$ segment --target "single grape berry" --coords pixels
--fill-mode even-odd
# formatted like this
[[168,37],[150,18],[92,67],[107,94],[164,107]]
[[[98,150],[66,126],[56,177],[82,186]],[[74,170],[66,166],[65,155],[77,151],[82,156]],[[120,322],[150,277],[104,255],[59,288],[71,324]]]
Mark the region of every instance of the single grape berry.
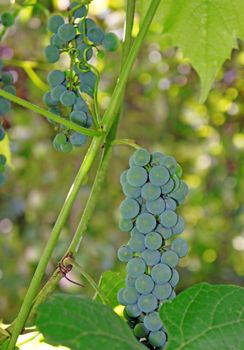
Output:
[[58,29],[57,34],[60,39],[65,42],[68,42],[74,39],[76,35],[76,31],[75,27],[71,24],[67,23],[68,24],[62,24]]
[[49,31],[53,33],[57,33],[58,30],[60,26],[64,24],[64,20],[62,16],[58,15],[55,15],[51,16],[48,20],[47,27]]
[[119,47],[120,46],[120,42],[116,34],[112,33],[106,33],[103,40],[103,44],[106,51],[112,52],[116,51]]
[[10,26],[14,25],[14,16],[9,12],[6,12],[2,13],[1,17],[1,21],[3,25],[3,26],[8,27],[12,27]]

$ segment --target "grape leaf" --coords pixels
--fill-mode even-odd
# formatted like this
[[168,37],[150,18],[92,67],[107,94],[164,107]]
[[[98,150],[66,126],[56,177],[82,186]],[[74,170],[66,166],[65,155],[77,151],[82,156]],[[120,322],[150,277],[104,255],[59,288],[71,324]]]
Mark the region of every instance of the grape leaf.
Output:
[[130,349],[135,350],[141,350],[146,349],[136,339],[127,325],[118,315],[114,313],[112,309],[100,303],[91,300],[91,299],[73,295],[58,294],[53,296],[40,306],[36,320],[36,324],[39,331],[44,335],[46,342],[55,345],[62,345],[70,348],[73,350],[82,350],[86,349],[93,350],[126,350]]
[[[109,271],[105,271],[101,276],[99,283],[99,288],[106,299],[105,302],[106,300],[107,306],[108,305],[113,308],[119,304],[117,300],[117,294],[119,290],[120,289],[124,287],[125,287],[125,279],[120,273],[116,272]],[[101,300],[99,296],[100,295],[97,295],[95,300]]]
[[168,342],[165,350],[204,350],[208,349],[215,350],[240,350],[244,349],[244,288],[232,285],[212,285],[205,283],[201,283],[190,288],[181,293],[174,301],[163,305],[160,310],[160,315],[168,334]]
[[[184,54],[190,61],[192,65],[199,75],[201,82],[201,101],[205,100],[216,76],[223,63],[230,57],[233,48],[237,48],[237,39],[244,39],[244,0],[176,0],[162,0],[160,6],[156,15],[155,20],[162,23],[164,27],[163,33],[171,36],[172,44],[181,48]],[[141,10],[145,11],[145,7],[148,2],[147,0],[142,0]]]

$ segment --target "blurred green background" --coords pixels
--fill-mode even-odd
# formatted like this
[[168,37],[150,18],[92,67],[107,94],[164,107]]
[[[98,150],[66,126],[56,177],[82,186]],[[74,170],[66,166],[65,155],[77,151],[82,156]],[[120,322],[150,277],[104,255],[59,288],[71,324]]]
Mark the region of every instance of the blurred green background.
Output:
[[[187,226],[183,235],[189,242],[190,254],[182,260],[179,270],[181,277],[177,292],[197,282],[244,284],[244,207],[243,203],[244,187],[244,163],[243,159],[244,139],[243,131],[244,95],[244,53],[240,42],[240,51],[234,51],[231,60],[227,62],[221,71],[205,104],[199,104],[198,99],[200,89],[199,79],[179,50],[169,47],[168,39],[159,35],[162,26],[155,21],[139,56],[128,84],[124,108],[124,114],[118,137],[135,139],[140,145],[152,151],[161,151],[174,156],[183,168],[185,181],[189,184],[190,192],[186,202],[180,210],[186,221]],[[87,149],[78,149],[69,154],[59,154],[53,149],[52,140],[55,133],[51,126],[45,119],[15,105],[14,110],[6,118],[9,122],[9,132],[12,154],[12,169],[8,171],[7,185],[0,189],[0,318],[9,323],[15,316],[67,193]],[[97,280],[104,270],[124,271],[124,265],[117,261],[116,252],[119,246],[127,241],[128,235],[118,231],[118,206],[123,197],[119,182],[120,173],[126,168],[133,150],[126,146],[116,146],[106,179],[95,211],[82,244],[78,259],[83,268]],[[7,68],[15,73],[17,94],[21,97],[43,106],[42,97],[48,71],[54,67],[45,63],[43,49],[48,44],[49,36],[46,29],[47,16],[40,5],[22,10],[16,24],[0,44],[0,56],[8,61]],[[50,275],[67,247],[79,221],[94,178],[96,164],[82,188],[48,267],[46,277]],[[94,0],[90,14],[108,31],[115,31],[122,39],[124,18],[124,1]],[[105,59],[93,60],[101,73],[99,100],[102,112],[106,109],[118,75],[120,51],[114,54],[106,54]],[[68,6],[69,1],[62,0],[56,1],[44,0],[36,2],[51,12],[60,11]],[[88,285],[82,290],[62,280],[59,289],[93,295]],[[9,8],[11,2],[3,0],[0,6],[0,12]],[[138,33],[139,13],[135,21],[134,35]],[[65,67],[68,59],[64,57],[57,67]],[[80,276],[73,275],[74,279],[79,280]]]

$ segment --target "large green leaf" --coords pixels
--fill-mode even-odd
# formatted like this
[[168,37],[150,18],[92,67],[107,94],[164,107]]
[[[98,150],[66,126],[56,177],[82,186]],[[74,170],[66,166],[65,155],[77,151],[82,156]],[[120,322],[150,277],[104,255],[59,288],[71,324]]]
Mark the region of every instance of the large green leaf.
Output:
[[160,314],[168,334],[168,342],[166,350],[244,350],[244,288],[232,285],[210,285],[205,283],[201,283],[190,288],[181,293],[173,302],[164,304],[161,308]]
[[[101,276],[99,283],[99,289],[102,293],[102,295],[106,298],[105,300],[107,304],[108,305],[113,308],[119,304],[117,300],[117,294],[119,290],[120,289],[124,287],[125,287],[125,278],[119,273],[118,272],[106,271]],[[99,296],[100,295],[96,295],[96,300],[101,300]]]
[[37,328],[44,336],[47,342],[54,345],[62,345],[70,348],[73,350],[125,350],[141,350],[146,349],[136,339],[127,325],[118,315],[114,313],[112,309],[102,304],[80,296],[68,295],[59,294],[51,298],[40,306],[36,321]]
[[[201,100],[205,100],[213,82],[220,68],[226,59],[230,57],[233,48],[237,48],[237,38],[244,39],[244,0],[162,0],[156,17],[156,21],[161,21],[164,27],[164,33],[170,35],[172,39],[172,44],[181,48],[184,54],[190,61],[192,65],[200,76],[202,89],[201,90]],[[142,6],[144,12],[145,7],[148,2],[147,0],[142,0]]]

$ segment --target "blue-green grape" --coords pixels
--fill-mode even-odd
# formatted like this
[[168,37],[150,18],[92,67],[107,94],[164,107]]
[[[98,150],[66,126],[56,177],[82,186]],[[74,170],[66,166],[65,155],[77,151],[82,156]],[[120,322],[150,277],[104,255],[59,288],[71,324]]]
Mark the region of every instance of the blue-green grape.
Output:
[[140,234],[142,233],[138,231],[136,227],[133,227],[133,228],[130,233],[131,235],[131,237],[136,234]]
[[145,261],[148,266],[153,266],[157,264],[160,260],[160,258],[161,256],[159,251],[149,250],[151,249],[145,249],[142,253],[142,257]]
[[43,97],[43,102],[49,107],[53,107],[57,105],[57,101],[56,101],[52,98],[51,93],[50,91],[49,91],[45,93]]
[[81,134],[77,132],[73,132],[70,137],[70,141],[73,146],[75,147],[79,147],[83,146],[86,142],[87,140],[87,136],[83,134]]
[[163,253],[161,257],[161,262],[165,264],[166,264],[172,268],[177,266],[178,262],[179,262],[179,258],[177,254],[173,251],[167,251]]
[[63,152],[68,153],[72,151],[72,147],[73,148],[71,143],[70,142],[66,142],[66,143],[60,145],[60,150]]
[[145,237],[145,245],[148,249],[155,250],[159,249],[162,245],[163,241],[161,235],[159,233],[155,232],[149,232]]
[[128,276],[133,277],[138,277],[144,273],[146,269],[146,265],[143,259],[139,257],[133,257],[127,264],[127,268],[126,266]]
[[3,140],[5,136],[5,132],[4,128],[0,125],[0,141],[2,141]]
[[154,266],[153,267],[151,271],[151,275],[154,281],[158,284],[163,284],[169,281],[172,276],[172,270],[168,265],[161,263]]
[[92,28],[97,26],[94,20],[93,20],[89,18],[87,18],[85,22],[86,26],[86,29],[87,31],[91,29]]
[[65,42],[68,42],[74,39],[76,35],[76,30],[74,26],[72,24],[66,23],[67,24],[62,24],[58,29],[57,34],[60,39]]
[[122,217],[127,219],[131,219],[137,216],[139,212],[140,208],[140,207],[138,203],[135,199],[130,198],[126,198],[120,205],[120,213]]
[[144,235],[136,233],[131,236],[131,237],[128,244],[129,244],[129,246],[133,252],[141,252],[145,249],[144,240]]
[[143,322],[145,326],[148,330],[153,332],[161,329],[163,325],[158,312],[155,311],[150,313],[145,316]]
[[87,122],[87,114],[85,112],[78,110],[73,110],[70,115],[70,117],[71,121],[78,124],[82,126],[85,126]]
[[84,60],[88,61],[92,58],[93,54],[93,51],[91,47],[85,43],[79,43],[77,46],[78,53],[77,57],[82,61]]
[[172,270],[172,276],[170,280],[169,281],[169,282],[173,288],[176,287],[177,283],[178,285],[179,279],[179,274],[177,270],[173,269]]
[[123,295],[125,288],[121,288],[118,292],[117,294],[117,298],[118,302],[122,305],[126,305],[127,304],[125,300],[124,299]]
[[179,238],[177,238],[172,242],[171,246],[172,250],[181,258],[185,256],[187,256],[186,255],[188,251],[188,246],[187,242],[183,239]]
[[60,99],[62,94],[67,91],[65,86],[63,85],[59,85],[51,89],[50,95],[51,99],[57,103],[57,102],[61,100]]
[[55,144],[59,145],[63,144],[67,142],[67,138],[65,134],[61,133],[60,133],[56,134],[56,135],[53,141]]
[[161,186],[161,190],[162,194],[166,195],[167,194],[171,193],[174,190],[175,184],[173,180],[173,179],[170,178],[168,182],[165,185]]
[[170,283],[165,283],[163,284],[156,284],[152,292],[159,301],[165,300],[171,295],[172,291],[172,287]]
[[178,221],[176,225],[172,228],[172,231],[173,235],[177,235],[183,232],[185,227],[185,223],[183,218],[180,216],[178,216]]
[[48,75],[47,80],[50,86],[53,87],[54,87],[63,83],[65,79],[65,77],[64,72],[63,72],[59,70],[52,70]]
[[119,222],[119,229],[123,232],[128,232],[133,228],[133,224],[132,220],[127,219],[123,218],[121,218]]
[[159,197],[158,199],[151,201],[146,201],[145,206],[146,204],[146,209],[152,214],[156,215],[160,215],[165,209],[165,200],[164,202],[163,198]]
[[170,229],[168,229],[164,227],[160,224],[156,227],[155,231],[161,234],[162,238],[165,240],[169,239],[170,237],[171,239],[172,234],[172,230]]
[[64,18],[59,15],[55,15],[51,16],[48,20],[47,27],[49,31],[53,33],[57,33],[58,30],[60,26],[64,24]]
[[102,44],[103,41],[105,36],[103,31],[98,27],[96,26],[94,26],[87,30],[87,36],[90,41],[96,45],[98,45]]
[[2,154],[0,154],[0,165],[5,165],[7,161],[7,158]]
[[123,186],[123,191],[126,196],[130,198],[137,199],[139,197],[140,197],[141,192],[140,187],[135,187],[130,185],[129,183],[125,182],[125,184]]
[[161,194],[161,191],[159,187],[155,186],[154,185],[150,183],[146,183],[142,188],[141,190],[141,194],[142,198],[149,201],[153,201],[159,198]]
[[147,165],[150,161],[151,157],[150,153],[145,149],[138,149],[133,155],[133,161],[135,165],[139,166],[143,166]]
[[121,173],[120,178],[120,183],[122,186],[126,184],[127,182],[127,171],[129,170],[125,170]]
[[170,296],[169,296],[168,300],[172,300],[176,298],[176,294],[174,290],[173,290]]
[[154,166],[149,172],[149,179],[152,184],[156,186],[162,186],[166,184],[169,180],[170,176],[169,172],[167,168],[163,166]]
[[60,56],[59,48],[56,46],[52,45],[48,45],[45,49],[45,56],[48,63],[54,63],[58,61]]
[[163,330],[159,330],[161,331],[152,332],[149,334],[149,338],[148,338],[151,345],[158,348],[164,346],[164,345],[166,342],[167,336],[166,338],[166,334]]
[[56,46],[60,49],[64,48],[65,44],[66,45],[68,44],[66,43],[62,40],[59,38],[57,34],[56,34],[52,35],[52,36],[50,41],[52,45]]
[[7,100],[1,97],[0,98],[0,115],[3,115],[7,113],[11,110],[11,103]]
[[11,85],[8,85],[4,87],[4,91],[5,91],[13,95],[16,95],[16,90],[15,86]]
[[160,222],[163,226],[167,228],[171,228],[175,226],[177,224],[178,218],[177,214],[174,211],[170,210],[165,210],[160,216]]
[[115,34],[111,32],[110,33],[106,33],[103,40],[103,45],[106,51],[110,52],[114,52],[115,51],[119,48],[120,44],[120,42],[116,34]]
[[4,72],[1,77],[1,79],[4,85],[12,85],[13,83],[13,75],[9,72]]
[[129,159],[129,166],[131,167],[135,166],[133,154]]
[[174,174],[176,170],[177,164],[176,160],[173,157],[169,156],[164,156],[160,161],[160,165],[164,166],[165,167],[169,170],[170,174]]
[[127,276],[126,279],[126,286],[129,287],[135,287],[135,284],[136,278],[131,277]]
[[97,78],[95,74],[93,72],[89,71],[87,72],[83,72],[79,73],[79,76],[82,83],[91,87],[94,88],[95,84],[96,84]]
[[[87,9],[85,5],[80,5],[77,9],[73,11],[73,14],[74,18],[82,18],[86,16],[87,14]],[[77,2],[72,2],[69,7],[71,10],[75,8],[75,7],[79,5],[79,3]]]
[[133,166],[128,170],[127,175],[127,180],[129,184],[135,187],[139,187],[143,186],[146,182],[148,177],[147,172],[143,167],[135,166]]
[[136,220],[136,227],[140,232],[145,234],[150,232],[153,231],[156,226],[156,221],[155,217],[151,214],[147,213],[143,213],[138,216]]
[[154,287],[154,283],[152,279],[149,275],[143,274],[135,280],[135,287],[137,291],[141,294],[148,294],[152,291]]
[[138,298],[138,302],[137,302],[139,309],[143,312],[148,313],[153,311],[157,308],[158,304],[158,302],[156,298],[153,294],[149,293],[151,294],[142,295]]
[[76,94],[72,91],[64,91],[60,97],[60,102],[61,102],[63,106],[70,106],[74,105],[74,104],[76,101]]
[[125,300],[126,304],[126,305],[131,304],[131,305],[136,303],[139,297],[139,293],[137,291],[134,287],[126,287],[123,292],[123,299]]
[[141,310],[139,308],[137,304],[132,304],[134,305],[126,305],[125,309],[127,314],[128,314],[129,317],[135,318],[139,317],[140,313],[141,315]]
[[154,166],[159,165],[160,161],[161,160],[165,157],[164,156],[161,152],[155,152],[152,154],[151,161],[151,165]]
[[174,184],[174,191],[176,191],[180,186],[180,182],[181,182],[179,178],[174,174],[172,177]]
[[141,338],[143,338],[147,336],[149,332],[146,328],[144,324],[142,323],[137,323],[135,326],[133,331],[135,336],[140,339]]
[[174,199],[170,198],[166,198],[164,199],[165,201],[165,208],[168,210],[172,210],[174,211],[176,209],[177,205],[176,201]]
[[188,187],[185,182],[181,181],[179,188],[177,190],[170,194],[170,198],[171,197],[177,201],[179,203],[177,204],[182,204],[184,200],[187,195],[189,190],[188,191]]

